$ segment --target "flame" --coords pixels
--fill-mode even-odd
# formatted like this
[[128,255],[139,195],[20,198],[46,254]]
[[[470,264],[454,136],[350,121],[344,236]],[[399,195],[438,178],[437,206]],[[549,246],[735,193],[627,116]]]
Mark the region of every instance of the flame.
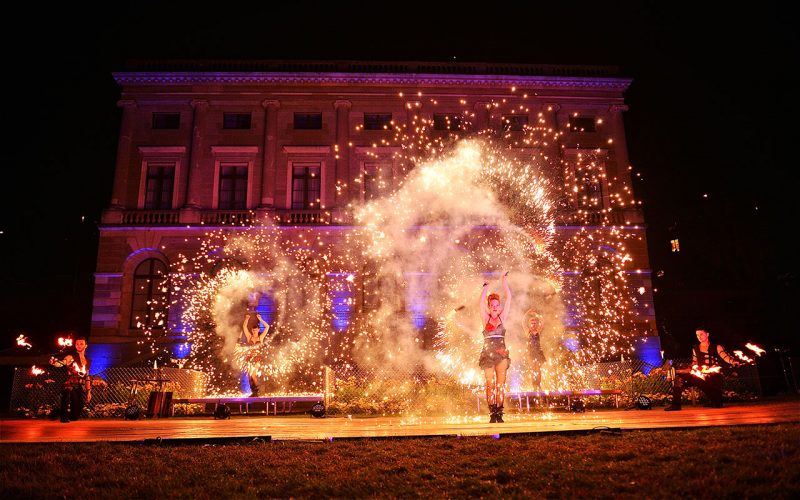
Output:
[[82,376],[86,374],[86,367],[84,366],[85,367],[80,366],[76,361],[72,365],[73,371],[74,369],[77,374]]
[[761,356],[762,354],[766,352],[765,350],[756,345],[751,343],[749,343],[745,344],[745,348],[746,347],[754,352],[757,356]]
[[69,347],[73,345],[73,341],[72,338],[66,337],[59,337],[58,341],[58,345],[61,347]]
[[752,363],[754,360],[743,354],[743,352],[739,350],[738,350],[733,351],[733,352],[737,358],[747,363]]
[[44,372],[46,371],[42,369],[37,367],[36,365],[33,365],[31,369],[31,374],[34,375],[38,375],[46,373]]
[[707,374],[719,373],[721,370],[720,366],[707,367],[709,366],[703,365],[704,366],[693,365],[691,370],[691,374],[699,378],[705,379]]
[[23,335],[19,335],[16,340],[17,345],[21,347],[25,347],[29,350],[32,346],[28,341],[27,337]]

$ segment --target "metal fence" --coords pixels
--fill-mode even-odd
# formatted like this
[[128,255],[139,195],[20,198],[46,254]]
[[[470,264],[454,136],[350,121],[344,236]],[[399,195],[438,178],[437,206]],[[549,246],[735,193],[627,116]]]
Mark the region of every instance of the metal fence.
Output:
[[[323,369],[322,384],[328,413],[332,415],[469,415],[478,413],[485,390],[480,383],[469,385],[460,383],[455,377],[433,374],[422,367],[369,369],[345,365]],[[570,372],[570,379],[557,387],[550,385],[551,397],[533,399],[533,406],[527,404],[523,410],[528,411],[568,405],[568,399],[559,397],[558,391],[606,390],[620,392],[614,399],[604,394],[579,396],[588,407],[633,405],[637,397],[644,394],[657,405],[667,402],[671,396],[671,385],[665,369],[634,360],[584,365]],[[189,369],[136,367],[132,368],[110,368],[94,376],[92,400],[86,407],[84,417],[122,417],[126,408],[133,403],[144,410],[153,404],[149,399],[154,392],[170,392],[173,399],[203,398],[206,394],[207,375],[201,372]],[[62,369],[39,375],[32,374],[30,369],[18,368],[15,373],[11,395],[11,410],[17,414],[32,417],[47,417],[58,407],[64,376]],[[725,377],[724,398],[729,401],[754,399],[761,394],[757,368],[751,364],[736,369]],[[510,373],[508,395],[513,402],[515,391],[531,391],[525,384],[525,373]],[[203,405],[177,404],[173,406],[175,416],[203,413]],[[690,389],[684,392],[687,399],[696,402],[703,396],[697,391]],[[509,402],[507,411],[522,410]]]

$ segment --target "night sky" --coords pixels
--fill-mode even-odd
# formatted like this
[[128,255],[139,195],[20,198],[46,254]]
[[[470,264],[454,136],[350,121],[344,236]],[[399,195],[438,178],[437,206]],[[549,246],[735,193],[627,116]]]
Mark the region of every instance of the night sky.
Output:
[[[642,177],[634,182],[635,195],[644,202],[660,332],[666,350],[687,356],[695,324],[707,324],[715,341],[737,346],[751,339],[770,348],[798,348],[798,328],[789,308],[797,304],[797,253],[787,242],[797,218],[790,218],[796,189],[792,176],[797,165],[795,122],[800,118],[793,92],[800,84],[791,74],[800,60],[794,19],[771,2],[757,2],[742,10],[698,11],[699,2],[586,3],[562,1],[559,7],[527,6],[535,2],[487,3],[487,10],[446,11],[408,3],[395,13],[382,12],[373,1],[353,10],[331,3],[304,3],[302,8],[267,8],[268,3],[232,13],[183,9],[139,2],[126,7],[146,10],[128,15],[119,6],[81,12],[71,5],[6,19],[16,29],[1,33],[6,51],[5,154],[0,231],[2,302],[0,348],[11,346],[17,334],[26,333],[35,341],[50,342],[61,330],[88,333],[99,216],[110,200],[120,115],[116,105],[120,93],[110,73],[124,68],[127,59],[298,59],[459,61],[613,65],[634,82],[625,97],[630,109],[625,116],[631,162]],[[681,255],[670,254],[669,239],[680,237]]]

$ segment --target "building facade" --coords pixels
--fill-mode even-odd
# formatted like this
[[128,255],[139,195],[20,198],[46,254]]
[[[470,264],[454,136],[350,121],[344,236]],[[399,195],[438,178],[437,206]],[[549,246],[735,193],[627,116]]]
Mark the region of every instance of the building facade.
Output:
[[[586,150],[603,159],[605,173],[630,186],[630,172],[623,119],[624,93],[631,82],[605,67],[537,66],[472,64],[327,62],[323,63],[211,63],[140,65],[113,75],[120,88],[122,114],[112,198],[102,217],[90,338],[101,367],[116,364],[136,357],[144,327],[155,326],[148,304],[168,291],[154,286],[180,255],[197,251],[197,239],[210,229],[250,222],[265,214],[288,226],[318,227],[320,231],[349,223],[348,202],[381,196],[381,189],[396,183],[404,167],[394,154],[392,123],[410,125],[422,116],[435,125],[469,108],[472,118],[468,129],[504,128],[509,131],[543,116],[548,127],[566,132],[546,146],[548,153],[568,160]],[[648,340],[658,351],[644,223],[641,210],[634,206],[615,213],[618,223],[636,234],[627,249],[635,263],[627,279],[637,293],[636,320],[652,338]],[[523,99],[527,111],[511,119],[490,104],[502,100],[510,108]],[[599,211],[609,205],[601,186],[596,193],[599,204],[574,208]],[[566,222],[557,226],[557,232],[565,235],[579,229]],[[182,332],[174,331],[171,338],[179,342]],[[336,189],[343,183],[351,189]]]

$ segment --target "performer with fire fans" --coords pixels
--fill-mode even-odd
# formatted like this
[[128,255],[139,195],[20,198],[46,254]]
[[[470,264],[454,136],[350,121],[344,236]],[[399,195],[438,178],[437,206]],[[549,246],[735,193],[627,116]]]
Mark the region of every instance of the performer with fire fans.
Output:
[[85,337],[78,337],[75,341],[74,346],[61,358],[51,357],[49,363],[56,367],[65,367],[67,371],[67,378],[62,388],[60,406],[60,418],[62,423],[79,420],[84,404],[91,402],[91,377],[89,376],[90,360],[85,357],[85,351],[88,344]]
[[503,276],[502,280],[505,296],[505,304],[501,306],[500,297],[497,293],[488,294],[488,284],[484,282],[480,302],[480,307],[483,329],[484,342],[479,361],[479,365],[484,371],[486,383],[486,391],[487,403],[490,409],[490,423],[502,423],[506,377],[510,362],[509,351],[506,346],[505,341],[506,328],[505,327],[510,309],[511,301],[511,292],[507,282],[508,271]]
[[724,376],[721,372],[723,362],[731,366],[736,366],[740,364],[727,353],[722,345],[710,343],[709,338],[709,332],[704,328],[700,327],[695,330],[699,343],[693,347],[692,369],[675,370],[675,375],[673,379],[672,402],[664,411],[681,411],[681,397],[683,389],[687,386],[694,386],[700,388],[710,400],[705,406],[716,408],[722,408],[722,389]]

